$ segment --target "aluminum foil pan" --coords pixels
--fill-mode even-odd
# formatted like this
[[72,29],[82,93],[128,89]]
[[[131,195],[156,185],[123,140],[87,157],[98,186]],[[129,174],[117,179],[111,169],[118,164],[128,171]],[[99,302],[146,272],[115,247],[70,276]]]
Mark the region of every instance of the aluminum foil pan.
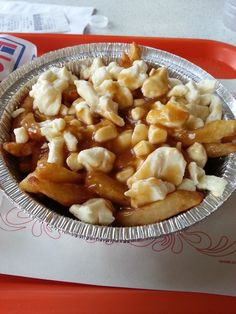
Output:
[[[184,229],[205,218],[221,206],[231,194],[234,190],[236,186],[236,154],[232,154],[222,160],[218,160],[214,167],[214,174],[224,177],[228,182],[227,186],[222,196],[217,198],[210,194],[208,194],[200,205],[176,216],[159,223],[145,226],[133,227],[109,227],[92,225],[84,223],[61,214],[59,208],[55,207],[51,208],[41,203],[36,199],[20,190],[18,185],[19,176],[10,157],[2,152],[0,159],[0,177],[1,187],[14,203],[23,209],[31,216],[41,221],[45,222],[52,227],[71,235],[87,239],[93,239],[103,241],[115,241],[119,242],[143,240],[157,237]],[[97,43],[75,46],[59,50],[49,53],[22,67],[10,75],[8,79],[0,84],[0,142],[1,144],[9,140],[9,132],[11,124],[11,113],[27,93],[35,81],[37,76],[52,66],[61,66],[65,65],[74,72],[78,72],[81,64],[92,58],[99,56],[103,57],[106,62],[119,59],[123,51],[129,51],[129,44],[111,43]],[[197,82],[203,79],[213,79],[213,77],[197,66],[177,56],[160,50],[147,47],[142,47],[142,59],[152,66],[164,66],[168,67],[171,76],[186,81],[191,79]],[[220,82],[217,82],[217,93],[221,98],[224,104],[225,119],[235,119],[236,115],[236,101],[230,93],[224,88]]]

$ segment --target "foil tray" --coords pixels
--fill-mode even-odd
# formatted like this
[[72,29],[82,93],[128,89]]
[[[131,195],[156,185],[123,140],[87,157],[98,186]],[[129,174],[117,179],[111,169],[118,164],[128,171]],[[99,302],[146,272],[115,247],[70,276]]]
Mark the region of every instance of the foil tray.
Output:
[[[19,180],[19,176],[12,160],[9,156],[2,151],[0,158],[0,184],[2,189],[14,203],[25,211],[31,216],[65,233],[82,238],[104,241],[122,242],[144,240],[161,236],[181,230],[194,224],[200,221],[212,213],[217,209],[225,202],[235,189],[236,185],[236,154],[231,154],[225,158],[218,160],[214,165],[213,173],[226,179],[228,183],[222,197],[215,197],[211,194],[207,194],[202,203],[198,206],[178,215],[161,222],[145,226],[131,227],[112,227],[92,225],[84,223],[61,214],[56,207],[48,207],[32,196],[20,190],[18,184]],[[53,66],[61,66],[65,65],[76,74],[79,71],[81,64],[91,61],[94,57],[101,56],[107,62],[113,61],[118,59],[124,51],[128,52],[130,44],[112,43],[97,43],[95,44],[86,44],[62,49],[48,53],[16,70],[4,81],[0,85],[0,143],[1,145],[10,139],[11,117],[11,113],[28,93],[31,87],[36,80],[38,75]],[[155,67],[164,66],[169,69],[171,77],[178,78],[185,82],[191,79],[196,82],[205,79],[215,79],[202,69],[184,59],[170,53],[149,47],[142,46],[142,59],[150,65]],[[217,81],[217,87],[216,92],[223,102],[224,110],[224,119],[236,119],[236,101],[230,93],[225,89],[221,83]]]

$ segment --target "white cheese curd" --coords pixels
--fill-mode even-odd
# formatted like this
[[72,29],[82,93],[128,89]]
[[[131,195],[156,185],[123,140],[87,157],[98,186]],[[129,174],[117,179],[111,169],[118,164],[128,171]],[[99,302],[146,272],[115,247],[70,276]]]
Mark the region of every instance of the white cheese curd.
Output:
[[200,118],[204,121],[206,120],[210,112],[209,108],[208,106],[204,106],[192,103],[190,103],[186,105],[186,107],[191,115],[196,116],[194,117]]
[[105,95],[110,97],[113,98],[119,87],[118,88],[119,83],[114,81],[110,79],[109,80],[105,80],[98,86],[94,88],[99,96],[103,96]]
[[152,98],[159,97],[167,93],[169,88],[168,83],[168,72],[167,68],[163,67],[161,67],[157,69],[152,69],[150,73],[149,72],[149,76],[143,83],[142,88],[142,92],[145,97]]
[[200,128],[204,126],[204,122],[201,118],[195,117],[196,116],[190,114],[188,120],[186,121],[184,125],[187,129],[192,130]]
[[106,68],[108,72],[109,72],[113,79],[117,80],[118,78],[119,73],[124,69],[124,68],[120,66],[115,62],[110,62]]
[[135,181],[127,192],[125,192],[125,195],[131,198],[131,206],[135,208],[141,207],[142,206],[156,201],[165,199],[166,196],[168,192],[168,190],[167,186],[162,180],[152,177],[149,178]]
[[221,120],[223,112],[222,108],[222,104],[221,100],[218,96],[214,95],[212,95],[211,102],[209,108],[210,113],[207,118],[206,120],[206,124],[207,123],[212,121]]
[[177,85],[183,85],[183,82],[180,80],[176,78],[170,78],[169,76],[168,81],[170,88],[172,88]]
[[89,106],[88,106],[86,102],[82,101],[83,102],[79,101],[77,104],[76,101],[72,104],[74,104],[75,108],[76,117],[81,121],[86,124],[89,125],[93,124],[93,116]]
[[117,81],[109,80],[105,80],[98,86],[94,88],[99,96],[107,96],[111,98],[116,102],[118,103],[120,109],[129,107],[133,105],[133,96],[131,92],[127,87],[123,86],[120,85]]
[[68,150],[68,151],[72,152],[77,150],[77,146],[78,142],[77,138],[70,132],[68,131],[64,131],[63,135],[66,146]]
[[201,143],[195,142],[195,143],[188,147],[187,150],[186,150],[191,160],[196,162],[198,166],[203,168],[204,167],[206,163],[208,158],[207,155],[206,151],[204,147]]
[[212,94],[208,93],[210,94],[202,94],[200,97],[199,105],[205,106],[209,106],[211,102],[212,98]]
[[202,168],[198,166],[196,162],[193,161],[189,163],[188,168],[189,173],[190,177],[190,178],[194,183],[196,185],[198,184],[200,179],[204,176],[205,176],[205,172]]
[[193,181],[194,180],[192,180],[188,178],[184,178],[180,185],[176,188],[179,190],[195,191],[196,191],[196,186]]
[[93,148],[86,149],[79,152],[78,157],[78,162],[84,166],[87,170],[98,170],[104,172],[109,172],[112,170],[114,162],[116,157],[114,153],[111,152],[105,148],[101,147],[91,147]]
[[198,189],[209,190],[215,197],[219,197],[222,196],[223,193],[227,184],[227,181],[223,178],[212,175],[206,175],[200,178],[198,183],[197,186]]
[[98,113],[102,116],[106,118],[118,126],[124,126],[125,123],[123,119],[118,114],[118,104],[111,99],[110,97],[106,96],[102,96],[99,100],[99,104],[97,105],[96,112]]
[[190,81],[186,84],[185,85],[188,89],[187,93],[186,93],[185,97],[189,103],[195,103],[197,104],[199,102],[200,98],[200,93],[197,86],[195,82],[191,81]]
[[146,72],[148,68],[146,63],[144,61],[140,60],[136,60],[131,67],[123,69],[119,74],[118,77],[118,82],[121,86],[125,86],[131,90],[132,91],[142,86],[143,83],[148,76]]
[[113,215],[114,210],[111,202],[102,198],[93,198],[82,204],[81,205],[77,204],[72,205],[69,209],[70,213],[71,213],[77,218],[82,221],[86,223],[100,225],[110,225],[115,219]]
[[15,135],[15,139],[16,143],[22,143],[22,144],[27,142],[29,140],[29,136],[27,130],[23,127],[18,127],[20,128],[15,128],[13,131]]
[[88,80],[97,69],[103,66],[104,66],[104,64],[101,57],[98,57],[94,58],[91,65],[89,66],[85,66],[87,65],[82,64],[80,74],[80,78],[84,80]]
[[108,72],[105,66],[101,67],[99,67],[91,76],[91,80],[95,88],[101,84],[106,80],[108,80],[112,78],[111,74]]
[[181,97],[185,96],[188,91],[188,89],[185,85],[179,84],[180,85],[175,85],[168,93],[168,97],[172,97],[173,96],[177,97]]
[[96,111],[97,106],[99,102],[99,98],[93,86],[90,82],[83,80],[75,80],[74,83],[77,89],[78,94],[83,98],[88,105],[92,111]]
[[31,91],[29,93],[30,96],[34,98],[33,105],[34,109],[38,108],[40,112],[46,115],[50,116],[54,116],[58,114],[60,110],[62,98],[62,93],[76,77],[69,71],[64,67],[62,68],[52,68],[40,75],[36,83],[32,87]]
[[159,147],[149,155],[137,171],[128,181],[129,188],[135,181],[151,177],[155,177],[172,183],[177,186],[182,182],[185,171],[186,166],[186,162],[181,152],[177,149],[173,147]]
[[62,118],[56,118],[58,119],[48,120],[44,121],[39,123],[41,134],[45,136],[48,141],[50,141],[54,138],[60,136],[61,136],[62,132],[65,128],[66,124],[65,120]]
[[214,92],[216,88],[216,80],[212,80],[206,79],[201,81],[196,84],[198,89],[199,90],[201,94],[206,94],[210,93],[210,94],[214,93]]
[[55,163],[61,165],[63,165],[64,161],[64,139],[61,135],[61,137],[56,137],[51,140],[48,144],[49,150],[48,158],[47,162],[50,163]]

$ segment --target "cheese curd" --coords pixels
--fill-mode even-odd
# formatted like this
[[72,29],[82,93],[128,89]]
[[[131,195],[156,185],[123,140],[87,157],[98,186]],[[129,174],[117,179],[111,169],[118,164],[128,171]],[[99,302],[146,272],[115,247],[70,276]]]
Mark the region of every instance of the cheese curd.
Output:
[[127,181],[129,188],[137,180],[145,179],[150,177],[154,177],[172,183],[177,187],[182,181],[184,176],[186,165],[187,164],[181,152],[177,149],[173,147],[159,147],[148,156],[141,166],[133,176]]
[[204,147],[201,143],[195,142],[193,145],[189,146],[186,150],[189,156],[192,161],[195,161],[198,166],[203,168],[205,165],[207,161],[207,155],[206,151]]
[[166,105],[159,109],[154,109],[150,110],[146,118],[147,123],[152,124],[160,124],[167,127],[173,127],[178,128],[182,126],[187,121],[189,117],[189,113],[188,110],[181,105],[175,102],[175,103],[169,101]]
[[198,182],[197,187],[199,189],[207,190],[211,192],[215,197],[221,197],[224,191],[227,184],[227,181],[223,178],[211,175],[206,175],[202,177],[201,177]]
[[68,87],[70,83],[73,83],[75,76],[64,67],[62,68],[52,68],[40,75],[36,83],[32,87],[31,91],[29,93],[30,96],[34,98],[33,106],[34,104],[34,109],[38,108],[40,112],[48,116],[54,116],[58,114],[60,110],[62,98],[62,92]]
[[222,116],[222,103],[219,97],[215,95],[212,95],[211,100],[210,107],[209,105],[209,110],[210,112],[206,120],[206,124],[207,123],[212,121],[221,120]]
[[196,162],[195,163],[194,161],[189,163],[187,169],[188,167],[188,173],[189,171],[190,178],[194,183],[196,185],[198,184],[200,179],[205,175],[205,171],[200,167],[198,166]]
[[77,89],[78,94],[83,98],[90,108],[92,112],[95,111],[99,102],[99,98],[91,82],[84,80],[75,80],[74,83]]
[[86,102],[82,101],[83,102],[79,101],[77,104],[76,101],[73,103],[75,107],[75,112],[78,119],[79,120],[88,125],[94,124],[93,123],[93,116],[89,107]]
[[29,136],[27,130],[23,127],[18,127],[20,128],[15,128],[14,131],[15,139],[16,143],[25,143],[29,140]]
[[144,61],[140,60],[136,60],[131,67],[123,69],[118,75],[118,82],[121,86],[125,86],[131,90],[132,91],[141,87],[143,83],[148,76],[146,72],[148,68],[146,63]]
[[188,178],[184,178],[180,185],[176,188],[179,190],[195,191],[196,191],[196,186],[193,181],[194,180],[192,180]]
[[78,157],[78,162],[84,166],[87,170],[98,170],[104,172],[110,172],[113,166],[116,157],[114,153],[111,152],[105,148],[101,147],[91,147],[93,148],[86,149],[79,152]]
[[95,88],[101,84],[106,80],[108,80],[112,78],[112,77],[108,71],[107,70],[105,66],[103,66],[96,69],[91,76],[91,80]]
[[112,224],[115,219],[113,215],[114,210],[111,202],[102,198],[93,198],[84,203],[80,205],[78,204],[72,205],[69,209],[70,213],[71,213],[80,220],[86,223],[98,225],[108,225]]
[[145,97],[152,98],[159,97],[167,93],[169,88],[168,85],[168,70],[165,68],[161,67],[153,71],[151,75],[143,82],[142,88],[142,92]]
[[64,147],[64,138],[62,137],[55,137],[48,143],[49,151],[47,162],[50,163],[55,163],[61,165],[64,163],[64,155],[63,151]]
[[91,65],[89,66],[82,64],[80,72],[80,78],[84,80],[88,80],[92,76],[95,71],[101,67],[105,66],[104,65],[102,58],[98,57],[94,58]]
[[70,132],[69,131],[65,131],[63,134],[64,139],[66,146],[68,150],[68,151],[72,152],[77,150],[77,146],[78,142],[77,138]]
[[111,98],[107,96],[104,96],[100,97],[99,103],[97,107],[97,112],[102,116],[106,118],[118,126],[124,126],[125,123],[123,119],[118,114],[118,104],[111,99]]
[[62,135],[62,131],[65,129],[66,123],[64,119],[62,118],[56,118],[58,119],[51,120],[47,120],[40,123],[39,123],[41,134],[45,136],[48,141],[51,141],[53,138],[58,137]]
[[135,208],[137,208],[156,201],[165,199],[166,196],[168,192],[168,188],[166,184],[161,180],[154,177],[148,177],[150,178],[135,181],[127,192],[125,192],[125,195],[131,198],[131,206]]

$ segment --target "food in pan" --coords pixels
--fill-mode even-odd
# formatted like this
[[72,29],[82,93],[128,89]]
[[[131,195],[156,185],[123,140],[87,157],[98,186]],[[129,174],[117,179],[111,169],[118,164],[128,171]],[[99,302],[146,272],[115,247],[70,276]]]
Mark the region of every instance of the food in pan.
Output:
[[59,68],[53,67],[41,74],[27,96],[12,114],[12,128],[11,141],[4,143],[4,150],[15,157],[19,171],[23,175],[19,186],[24,191],[53,200],[64,206],[66,216],[68,211],[80,220],[91,224],[121,226],[133,226],[150,224],[167,219],[200,204],[207,193],[211,193],[216,197],[222,196],[227,183],[224,178],[206,174],[204,167],[211,159],[227,155],[236,151],[236,146],[233,142],[236,132],[236,120],[223,120],[222,100],[215,93],[216,82],[212,80],[184,82],[171,76],[168,69],[164,67],[153,68],[141,59],[141,48],[133,43],[129,52],[122,55],[119,61],[114,61],[107,64],[99,57],[92,60],[89,65],[82,64],[79,75],[70,72],[66,66]]

